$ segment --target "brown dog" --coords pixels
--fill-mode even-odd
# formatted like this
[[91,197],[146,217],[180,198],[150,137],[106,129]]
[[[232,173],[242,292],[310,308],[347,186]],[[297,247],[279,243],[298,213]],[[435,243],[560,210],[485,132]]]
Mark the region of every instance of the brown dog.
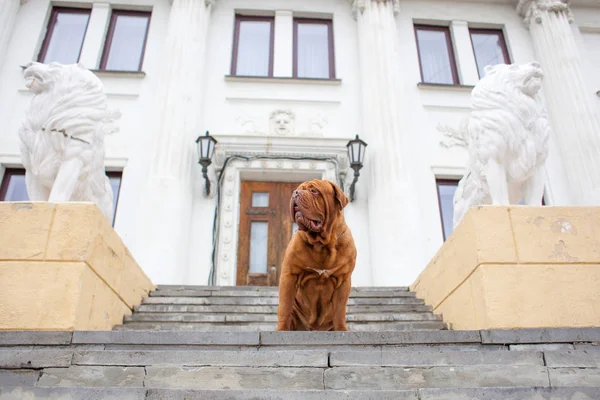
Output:
[[284,257],[279,288],[278,331],[291,330],[347,331],[346,320],[346,307],[351,289],[351,274],[354,270],[356,259],[356,250],[351,232],[345,222],[342,210],[348,203],[348,199],[340,188],[334,183],[323,180],[313,180],[302,184],[293,192],[290,203],[290,210],[293,220],[298,224],[298,230],[289,243]]

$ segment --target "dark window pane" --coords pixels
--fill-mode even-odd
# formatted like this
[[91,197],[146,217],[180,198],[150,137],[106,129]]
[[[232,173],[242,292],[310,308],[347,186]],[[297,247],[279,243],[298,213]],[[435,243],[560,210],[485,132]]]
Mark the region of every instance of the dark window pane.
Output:
[[481,78],[485,76],[484,68],[489,65],[504,64],[510,63],[507,54],[503,36],[501,31],[477,31],[471,30],[471,38],[479,75]]
[[246,76],[270,76],[271,35],[272,20],[240,20],[239,26],[236,61],[236,66],[235,75]]
[[108,47],[105,51],[105,61],[103,64],[103,69],[121,71],[140,71],[150,16],[150,13],[126,13],[120,14],[116,11],[112,20],[106,45]]
[[78,62],[89,19],[90,12],[87,10],[67,10],[55,9],[52,14],[45,41],[40,57],[40,61],[44,63],[57,62],[65,64],[70,64]]
[[457,187],[458,181],[438,181],[437,185],[439,200],[440,211],[441,215],[444,240],[446,240],[453,231],[453,198]]
[[330,78],[330,65],[329,42],[329,26],[325,23],[321,24],[317,23],[304,23],[298,22],[297,27],[297,77],[302,78]]
[[21,169],[8,169],[5,171],[0,190],[0,201],[28,201],[29,199],[26,188],[25,177],[25,170]]
[[454,77],[454,62],[449,51],[449,36],[447,30],[443,28],[433,28],[429,29],[417,28],[416,33],[418,44],[419,55],[421,66],[423,83],[451,84],[457,83]]

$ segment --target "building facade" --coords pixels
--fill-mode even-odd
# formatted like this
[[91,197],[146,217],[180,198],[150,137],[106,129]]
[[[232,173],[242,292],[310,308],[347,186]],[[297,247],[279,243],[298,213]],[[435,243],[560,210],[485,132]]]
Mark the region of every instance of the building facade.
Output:
[[[22,79],[22,68],[30,62],[82,63],[102,79],[111,107],[121,110],[120,131],[106,138],[106,166],[115,194],[114,227],[154,284],[276,284],[282,253],[294,229],[287,212],[289,195],[298,182],[315,178],[330,179],[348,190],[353,177],[345,146],[357,133],[368,145],[354,199],[344,211],[359,250],[353,285],[410,285],[452,231],[452,198],[457,181],[464,175],[467,158],[465,149],[441,147],[442,126],[461,127],[470,112],[470,91],[484,73],[485,65],[538,61],[545,72],[544,93],[553,130],[546,170],[545,205],[599,205],[600,77],[593,68],[600,62],[600,3],[592,0],[520,0],[437,1],[381,0],[162,0],[85,1],[3,0],[0,4],[0,144],[0,200],[27,200],[17,134],[31,96]],[[195,140],[207,130],[218,141],[209,170],[211,189],[206,195]]]

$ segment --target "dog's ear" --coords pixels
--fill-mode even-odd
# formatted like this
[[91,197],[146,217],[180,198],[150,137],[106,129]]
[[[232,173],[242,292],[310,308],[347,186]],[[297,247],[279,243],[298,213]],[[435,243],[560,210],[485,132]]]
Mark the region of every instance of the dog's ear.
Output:
[[342,190],[338,185],[330,181],[329,182],[333,188],[334,192],[334,196],[340,208],[340,210],[344,208],[348,203],[349,201],[347,197]]

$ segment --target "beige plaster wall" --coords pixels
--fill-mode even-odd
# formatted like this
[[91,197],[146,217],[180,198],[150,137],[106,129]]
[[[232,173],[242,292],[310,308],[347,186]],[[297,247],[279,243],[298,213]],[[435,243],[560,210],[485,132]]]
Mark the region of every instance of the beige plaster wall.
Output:
[[96,206],[90,203],[0,203],[0,302],[0,329],[111,329],[115,324],[119,324],[154,286],[140,268],[109,223]]
[[600,326],[600,207],[534,207],[514,206],[508,207],[484,206],[471,209],[457,228],[411,287],[422,298],[455,329],[523,328],[528,327],[569,327]]

